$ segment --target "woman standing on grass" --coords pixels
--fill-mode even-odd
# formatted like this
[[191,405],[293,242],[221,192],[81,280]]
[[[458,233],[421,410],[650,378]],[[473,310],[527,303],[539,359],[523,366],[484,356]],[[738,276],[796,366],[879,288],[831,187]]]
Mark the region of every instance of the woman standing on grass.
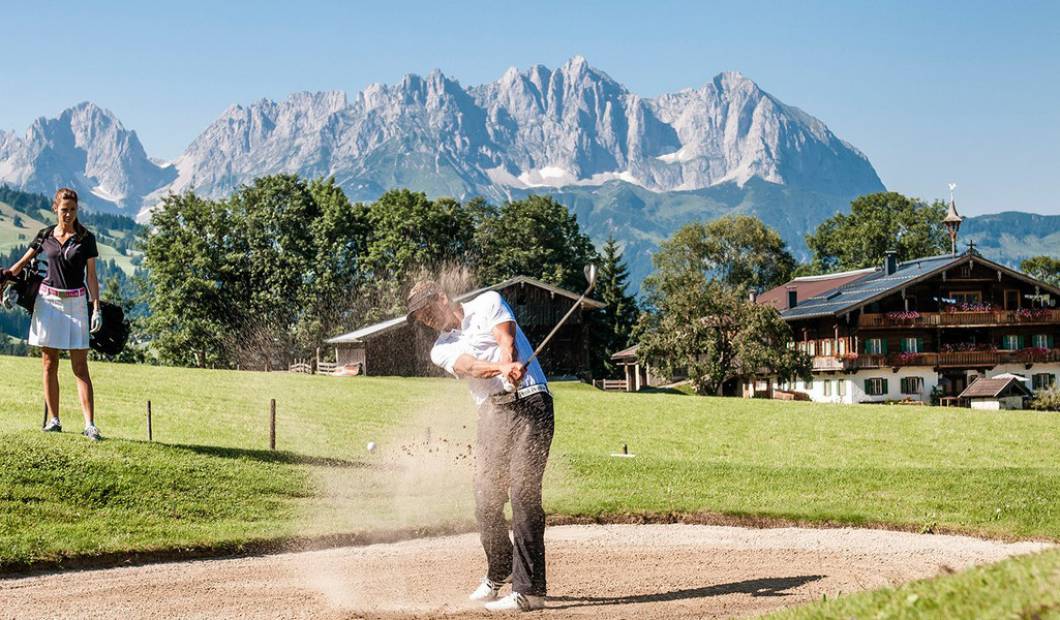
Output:
[[[58,366],[61,351],[69,351],[73,372],[76,378],[85,424],[84,435],[95,442],[102,438],[94,423],[94,394],[88,366],[89,333],[98,331],[102,325],[95,260],[98,254],[95,236],[77,221],[78,198],[74,189],[62,188],[57,191],[52,206],[57,218],[57,224],[42,229],[33,240],[24,256],[10,268],[15,276],[38,254],[44,253],[47,263],[47,273],[35,302],[28,340],[30,345],[40,347],[42,352],[44,394],[49,415],[44,432],[60,432]],[[93,305],[93,311],[89,322],[86,291]]]

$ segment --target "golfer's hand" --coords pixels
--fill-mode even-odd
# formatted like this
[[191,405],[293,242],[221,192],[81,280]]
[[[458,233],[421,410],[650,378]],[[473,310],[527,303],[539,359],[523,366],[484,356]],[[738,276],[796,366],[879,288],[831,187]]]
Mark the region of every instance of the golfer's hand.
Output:
[[92,312],[90,323],[90,333],[96,333],[102,328],[103,324],[103,319],[100,311],[97,309]]
[[507,374],[508,379],[512,384],[518,385],[525,375],[525,367],[519,362],[512,364],[512,369]]
[[498,365],[498,375],[515,384],[522,378],[522,366],[517,362],[503,362]]

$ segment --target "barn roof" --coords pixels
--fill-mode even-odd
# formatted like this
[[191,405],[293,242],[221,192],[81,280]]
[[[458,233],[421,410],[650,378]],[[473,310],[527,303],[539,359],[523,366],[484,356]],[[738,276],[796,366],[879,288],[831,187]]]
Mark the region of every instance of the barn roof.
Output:
[[611,361],[636,361],[639,345],[635,345],[617,352],[611,355]]
[[1031,392],[1026,386],[1024,382],[1014,377],[996,377],[992,378],[982,378],[975,381],[966,388],[959,396],[961,398],[996,398],[1013,389],[1023,396],[1032,396]]
[[[491,290],[499,291],[517,284],[525,284],[537,287],[568,298],[577,301],[581,295],[527,276],[518,276],[494,285],[473,290],[454,297],[455,301],[461,302],[469,300],[484,292]],[[358,343],[369,337],[377,335],[399,328],[406,323],[406,317],[404,315],[363,327],[348,333],[337,336],[324,341],[328,344]],[[582,306],[594,309],[603,308],[606,304],[588,297],[582,301]]]

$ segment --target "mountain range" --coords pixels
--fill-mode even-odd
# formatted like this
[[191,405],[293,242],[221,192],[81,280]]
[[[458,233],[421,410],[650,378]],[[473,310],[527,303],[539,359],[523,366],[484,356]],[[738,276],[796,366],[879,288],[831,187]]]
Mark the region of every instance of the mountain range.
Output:
[[776,98],[739,73],[721,73],[702,86],[652,98],[641,97],[577,56],[558,68],[509,69],[497,81],[467,88],[436,69],[425,77],[410,74],[394,85],[373,84],[350,98],[343,92],[295,93],[280,103],[267,100],[229,107],[171,163],[150,158],[136,135],[106,110],[86,101],[52,119],[38,118],[23,136],[0,131],[0,182],[49,195],[61,184],[75,187],[92,209],[144,216],[166,194],[189,191],[218,198],[264,174],[295,173],[308,177],[333,176],[352,200],[371,200],[392,187],[407,187],[433,196],[484,197],[497,202],[536,193],[552,193],[578,215],[580,223],[597,242],[611,234],[623,242],[634,282],[650,272],[650,252],[682,223],[734,213],[753,213],[778,230],[798,254],[806,252],[802,237],[825,218],[846,208],[853,197],[885,189],[868,159],[811,115]]

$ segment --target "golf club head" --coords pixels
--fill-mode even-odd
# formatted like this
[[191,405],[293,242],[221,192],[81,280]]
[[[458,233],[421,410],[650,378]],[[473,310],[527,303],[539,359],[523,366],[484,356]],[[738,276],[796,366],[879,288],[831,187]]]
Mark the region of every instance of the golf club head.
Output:
[[595,286],[597,274],[597,269],[594,263],[590,263],[585,266],[584,271],[585,276],[588,283],[588,288],[591,290]]

